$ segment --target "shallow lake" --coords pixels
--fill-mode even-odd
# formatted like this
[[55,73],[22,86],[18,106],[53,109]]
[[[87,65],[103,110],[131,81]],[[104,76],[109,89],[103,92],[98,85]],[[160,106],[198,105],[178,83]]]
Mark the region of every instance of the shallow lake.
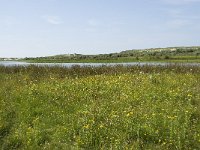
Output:
[[3,66],[27,66],[31,65],[42,66],[58,66],[67,67],[71,67],[75,65],[84,66],[103,66],[101,65],[110,66],[121,65],[128,66],[132,66],[130,65],[134,66],[138,65],[139,66],[149,65],[154,66],[164,66],[178,64],[178,65],[191,66],[200,66],[200,63],[174,63],[158,62],[135,62],[119,63],[31,63],[15,61],[0,61],[0,65]]

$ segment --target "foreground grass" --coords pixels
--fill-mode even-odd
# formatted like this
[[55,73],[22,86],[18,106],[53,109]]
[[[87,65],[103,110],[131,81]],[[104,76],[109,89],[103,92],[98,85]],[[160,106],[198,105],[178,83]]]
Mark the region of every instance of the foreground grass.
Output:
[[95,68],[75,66],[71,68],[49,67],[39,67],[31,66],[29,67],[0,67],[0,141],[1,149],[160,149],[200,149],[200,76],[200,67],[195,67],[167,66],[163,67],[147,66],[140,66],[124,67],[120,66],[112,67],[106,67],[104,66]]

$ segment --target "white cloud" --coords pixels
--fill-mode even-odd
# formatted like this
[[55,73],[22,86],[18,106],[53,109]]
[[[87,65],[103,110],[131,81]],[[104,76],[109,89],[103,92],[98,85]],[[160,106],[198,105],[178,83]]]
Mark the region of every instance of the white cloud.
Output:
[[102,26],[102,24],[100,23],[101,22],[95,19],[89,19],[87,22],[87,27],[85,29],[86,32],[92,32],[90,33],[94,32],[97,32]]
[[166,3],[176,5],[180,5],[184,4],[195,3],[200,2],[200,0],[161,0],[164,1]]
[[175,20],[168,21],[167,24],[168,27],[178,29],[176,28],[181,28],[192,24],[191,23],[189,20],[173,19]]
[[41,17],[43,18],[43,19],[49,23],[54,25],[58,25],[62,23],[60,17],[56,16],[52,16],[46,15]]
[[88,25],[93,26],[98,26],[99,24],[99,22],[97,20],[91,19],[89,20],[88,21]]
[[19,25],[20,23],[20,21],[18,19],[11,16],[3,16],[5,17],[0,17],[0,24],[6,26],[6,27],[10,26]]
[[193,27],[199,24],[200,18],[200,16],[198,14],[194,14],[189,12],[184,11],[184,9],[170,9],[166,11],[166,12],[170,18],[167,22],[168,27],[175,28],[188,27]]
[[85,31],[88,32],[96,32],[97,30],[98,29],[90,28],[86,28]]
[[182,19],[195,20],[199,20],[200,19],[200,15],[186,12],[184,10],[178,9],[168,9],[167,11],[166,9],[166,14],[170,16],[169,17],[177,19]]
[[180,18],[181,16],[181,18],[186,15],[184,14],[183,10],[179,9],[170,9],[166,11],[169,16],[175,18]]

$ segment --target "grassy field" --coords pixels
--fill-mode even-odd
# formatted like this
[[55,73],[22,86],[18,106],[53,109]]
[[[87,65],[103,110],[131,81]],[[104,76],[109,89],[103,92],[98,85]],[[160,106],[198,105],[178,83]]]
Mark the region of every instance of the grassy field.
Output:
[[72,68],[50,67],[38,67],[34,66],[24,67],[6,67],[0,66],[0,148],[9,150],[14,149],[117,149],[153,149],[151,150],[174,149],[200,149],[200,67],[178,66],[129,66],[125,67],[121,66],[108,67],[104,66],[94,68],[74,66]]

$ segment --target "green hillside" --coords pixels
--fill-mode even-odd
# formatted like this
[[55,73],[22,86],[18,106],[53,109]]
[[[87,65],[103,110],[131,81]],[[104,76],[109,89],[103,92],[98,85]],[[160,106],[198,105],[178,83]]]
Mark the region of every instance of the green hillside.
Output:
[[92,55],[73,54],[69,54],[50,56],[46,57],[28,58],[23,59],[23,60],[37,62],[127,62],[148,61],[160,61],[181,62],[200,62],[200,47],[169,47],[167,48],[159,48],[145,49],[127,50],[117,53],[104,54]]

